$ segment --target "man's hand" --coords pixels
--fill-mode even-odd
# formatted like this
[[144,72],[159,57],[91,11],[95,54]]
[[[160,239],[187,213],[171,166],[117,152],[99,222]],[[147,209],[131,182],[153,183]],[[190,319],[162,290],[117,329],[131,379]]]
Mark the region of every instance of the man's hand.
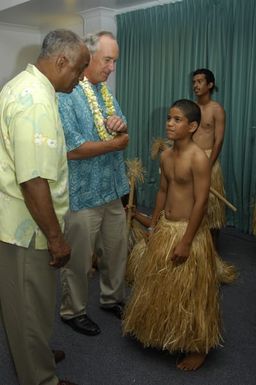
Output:
[[58,237],[50,240],[48,240],[48,250],[52,257],[52,261],[48,264],[52,267],[59,268],[63,267],[69,260],[70,258],[71,249],[69,245],[66,242],[63,236],[62,235]]
[[190,245],[185,243],[181,241],[176,247],[171,258],[171,259],[175,265],[179,265],[185,263],[186,261],[189,257],[190,249]]
[[128,134],[122,133],[124,134],[120,134],[116,135],[113,139],[113,142],[115,146],[115,150],[117,151],[124,150],[127,146],[129,141],[129,137]]
[[124,133],[128,132],[127,131],[127,125],[119,116],[113,115],[107,118],[105,122],[106,127],[109,132]]

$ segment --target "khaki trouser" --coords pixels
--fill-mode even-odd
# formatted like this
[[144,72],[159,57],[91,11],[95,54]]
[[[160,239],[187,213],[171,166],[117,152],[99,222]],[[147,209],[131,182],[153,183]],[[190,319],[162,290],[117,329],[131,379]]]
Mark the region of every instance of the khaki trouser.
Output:
[[72,318],[86,313],[86,308],[88,297],[88,274],[92,265],[92,256],[97,246],[95,241],[100,238],[103,249],[99,264],[100,276],[100,304],[105,305],[120,302],[124,299],[124,278],[126,266],[127,252],[126,217],[120,198],[103,206],[68,213],[66,220],[66,238],[72,249],[71,258],[69,262],[65,267],[61,269],[62,293],[61,316],[64,318]]
[[54,270],[48,266],[50,256],[47,250],[35,250],[33,247],[25,248],[10,244],[5,243],[0,241],[0,291],[1,315],[19,380],[19,385],[54,385],[58,384],[58,379],[55,374],[55,364],[52,353],[49,346],[49,341],[52,332],[55,312],[56,284],[56,279]]

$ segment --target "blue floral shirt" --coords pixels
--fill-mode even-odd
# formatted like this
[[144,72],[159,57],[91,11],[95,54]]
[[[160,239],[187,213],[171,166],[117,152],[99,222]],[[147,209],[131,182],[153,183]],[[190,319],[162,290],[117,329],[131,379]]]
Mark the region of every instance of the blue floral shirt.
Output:
[[[122,151],[117,151],[81,160],[69,160],[69,178],[70,210],[77,211],[86,208],[91,208],[103,205],[119,198],[129,192],[129,186],[124,163]],[[100,141],[94,122],[92,114],[86,97],[80,84],[69,94],[59,93],[59,110],[66,140],[67,151],[71,151],[87,141]],[[99,105],[104,117],[106,117],[106,108],[101,93],[101,83],[92,86],[95,92]],[[125,119],[115,98],[114,99],[114,104],[117,115]]]

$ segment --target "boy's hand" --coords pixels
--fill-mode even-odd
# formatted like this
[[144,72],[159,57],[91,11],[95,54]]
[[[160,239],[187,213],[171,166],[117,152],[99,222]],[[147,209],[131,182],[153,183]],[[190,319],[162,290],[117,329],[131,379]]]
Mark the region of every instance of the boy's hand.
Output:
[[151,227],[147,228],[147,229],[144,234],[144,238],[146,243],[148,243],[148,242],[154,231],[155,230]]
[[136,206],[134,205],[130,206],[127,204],[124,208],[124,209],[127,215],[128,211],[128,209],[131,208],[131,218],[134,218],[136,214]]
[[155,228],[155,226],[152,226],[151,224],[151,226],[147,228],[147,238],[149,239],[154,232]]
[[181,241],[176,247],[171,258],[174,264],[179,265],[184,263],[188,259],[190,251],[190,245],[185,243]]

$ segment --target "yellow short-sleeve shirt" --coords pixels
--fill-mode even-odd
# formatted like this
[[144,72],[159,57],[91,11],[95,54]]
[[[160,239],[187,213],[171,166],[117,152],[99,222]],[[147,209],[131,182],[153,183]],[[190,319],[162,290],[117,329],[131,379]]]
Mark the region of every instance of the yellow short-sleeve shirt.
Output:
[[67,185],[68,181],[66,151],[64,136],[58,112],[57,100],[54,88],[47,78],[34,66],[29,64],[26,69],[5,85],[0,94],[0,215],[0,241],[27,247],[35,233],[35,245],[37,249],[47,249],[46,239],[31,216],[25,204],[21,190],[20,183],[30,180],[36,177],[40,177],[48,180],[55,211],[62,229],[64,225],[63,217],[68,209],[68,192]]

